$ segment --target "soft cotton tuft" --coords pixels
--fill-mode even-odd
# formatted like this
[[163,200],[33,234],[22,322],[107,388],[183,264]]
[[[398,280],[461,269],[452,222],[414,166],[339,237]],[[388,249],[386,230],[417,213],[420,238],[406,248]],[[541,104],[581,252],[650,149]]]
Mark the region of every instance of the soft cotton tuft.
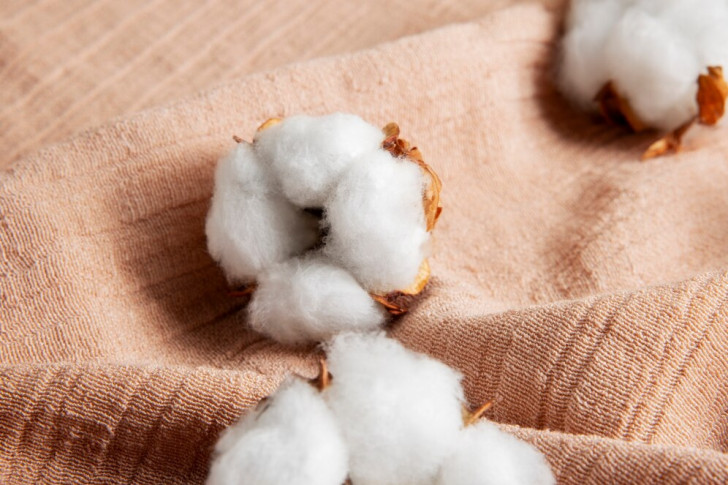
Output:
[[316,242],[318,235],[318,220],[297,208],[280,195],[270,174],[258,158],[250,145],[240,142],[218,164],[215,176],[215,190],[206,224],[208,249],[212,257],[221,264],[229,280],[235,282],[248,282],[254,280],[259,272],[270,265],[287,259],[306,250]]
[[556,483],[552,473],[543,455],[531,445],[501,430],[491,422],[481,421],[462,430],[455,451],[444,461],[435,485],[551,485]]
[[327,262],[319,257],[312,256],[304,258],[296,258],[273,266],[259,275],[258,287],[249,306],[250,326],[282,343],[295,344],[313,340],[323,341],[342,331],[363,330],[374,330],[385,321],[385,312],[369,295],[346,270]]
[[415,278],[428,249],[429,234],[426,229],[422,198],[425,185],[425,176],[417,164],[393,157],[383,149],[366,154],[346,171],[326,205],[326,221],[330,229],[323,253],[349,270],[369,291],[386,292],[407,287]]
[[342,334],[335,338],[329,348],[328,355],[329,368],[334,378],[332,384],[325,392],[325,399],[336,416],[344,434],[350,453],[350,477],[355,485],[372,485],[432,483],[442,460],[454,450],[462,422],[461,405],[463,398],[459,373],[438,361],[406,349],[396,341],[379,334]]
[[206,485],[280,485],[296,483],[311,485],[341,485],[347,477],[347,459],[346,446],[332,414],[317,391],[306,382],[291,379],[283,384],[280,390],[271,398],[226,431],[216,445],[215,454]]
[[686,122],[697,113],[697,77],[710,66],[721,66],[728,69],[728,3],[723,0],[704,0],[698,4],[688,0],[573,0],[567,20],[567,28],[562,47],[562,58],[559,71],[559,85],[565,95],[584,107],[596,107],[594,97],[607,82],[612,81],[619,95],[628,100],[638,117],[649,126],[669,130],[674,129]]
[[383,132],[355,115],[342,113],[335,113],[327,116],[314,117],[302,115],[288,118],[275,125],[260,132],[256,136],[254,144],[257,151],[263,160],[268,163],[281,185],[283,193],[292,202],[300,207],[321,207],[343,171],[360,155],[377,149],[383,140]]

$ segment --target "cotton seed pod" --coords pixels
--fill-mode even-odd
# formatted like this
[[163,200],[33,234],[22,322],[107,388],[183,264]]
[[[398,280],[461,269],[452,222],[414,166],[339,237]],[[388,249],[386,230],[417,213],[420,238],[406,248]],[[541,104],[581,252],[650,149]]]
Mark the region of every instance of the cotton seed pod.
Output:
[[431,484],[437,475],[441,462],[454,451],[462,424],[461,405],[463,397],[459,373],[435,359],[408,350],[396,341],[381,334],[358,334],[346,333],[335,337],[327,349],[327,358],[333,381],[324,392],[325,400],[336,416],[345,438],[350,454],[350,478],[355,485]]
[[318,389],[299,379],[289,378],[272,397],[264,401],[255,409],[225,431],[217,444],[207,481],[207,485],[285,485],[296,483],[311,485],[341,485],[347,477],[347,449],[340,430],[331,412],[322,399]]
[[565,34],[562,44],[558,83],[562,92],[582,107],[598,109],[608,121],[624,125],[637,132],[650,128],[668,131],[667,135],[654,143],[643,155],[643,160],[680,149],[683,136],[695,122],[708,125],[716,124],[723,115],[728,88],[723,79],[721,67],[728,66],[728,4],[723,0],[704,0],[698,6],[690,0],[573,0],[567,17]]
[[501,430],[493,424],[483,420],[462,429],[453,453],[444,460],[435,483],[437,485],[550,485],[556,483],[550,468],[543,455],[531,445]]
[[[209,251],[232,282],[245,285],[236,295],[253,296],[254,309],[250,310],[250,321],[257,330],[285,343],[297,343],[324,339],[338,331],[369,328],[384,323],[377,312],[370,312],[370,324],[367,328],[360,319],[364,305],[350,278],[380,306],[396,316],[406,312],[414,297],[423,291],[431,274],[427,258],[430,245],[430,234],[441,212],[440,200],[441,182],[433,170],[424,162],[418,149],[399,137],[399,128],[392,122],[381,131],[354,115],[337,113],[320,117],[298,116],[285,119],[271,119],[262,124],[251,144],[236,137],[238,145],[219,162],[215,180],[215,189],[206,227]],[[293,288],[277,277],[282,271],[297,275],[299,282],[310,282],[304,275],[324,274],[321,265],[328,265],[328,272],[342,285],[321,283],[326,294],[300,300],[299,309],[284,320],[279,317],[289,309],[283,305],[293,298]],[[292,294],[280,294],[279,304],[272,297],[271,286]],[[312,320],[320,317],[327,322],[337,321],[338,325],[312,325]],[[309,285],[294,292],[301,296],[313,287]],[[326,300],[340,308],[324,308]],[[267,296],[256,297],[254,293],[265,290]],[[355,294],[350,307],[343,302]],[[309,257],[315,253],[316,265]]]

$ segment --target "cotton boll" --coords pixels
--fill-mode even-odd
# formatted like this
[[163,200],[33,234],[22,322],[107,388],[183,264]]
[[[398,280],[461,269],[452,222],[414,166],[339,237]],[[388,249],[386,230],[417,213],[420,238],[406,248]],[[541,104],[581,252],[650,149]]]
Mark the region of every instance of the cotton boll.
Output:
[[368,291],[385,292],[405,288],[412,283],[426,254],[429,235],[426,230],[422,197],[425,185],[424,174],[417,164],[403,159],[397,159],[384,150],[377,150],[365,154],[348,168],[325,205],[325,222],[329,230],[323,253],[348,269]]
[[239,282],[251,282],[262,269],[276,262],[284,260],[307,249],[315,243],[318,237],[318,220],[292,205],[277,193],[275,182],[255,154],[251,146],[245,143],[240,143],[218,163],[215,176],[215,188],[206,224],[208,249],[212,257],[220,263],[229,280]]
[[695,100],[697,89],[696,81],[701,69],[689,43],[664,23],[638,8],[627,9],[614,29],[604,48],[605,61],[610,71],[610,78],[615,82],[620,94],[628,100],[638,117],[650,126],[668,130],[676,128],[697,113],[697,104]]
[[382,131],[355,115],[339,113],[318,117],[302,116],[290,117],[256,135],[254,145],[262,159],[268,163],[279,182],[286,197],[300,207],[321,207],[332,188],[344,170],[361,154],[378,148],[384,137]]
[[291,379],[286,381],[275,395],[226,431],[216,445],[215,454],[207,481],[207,485],[284,485],[295,484],[318,485],[341,485],[347,477],[347,450],[341,432],[332,414],[317,391],[305,381]]
[[432,484],[441,462],[454,449],[462,425],[461,404],[463,397],[459,375],[456,371],[429,357],[409,351],[396,341],[388,338],[383,334],[348,334],[337,335],[328,349],[329,368],[333,376],[332,384],[325,392],[325,399],[337,417],[349,449],[350,478],[355,485],[397,485]]
[[271,337],[280,342],[291,344],[326,340],[343,330],[374,330],[384,323],[386,313],[357,282],[349,272],[316,256],[304,258],[296,258],[274,266],[262,273],[249,308],[249,322],[252,328]]
[[486,421],[481,421],[462,430],[455,452],[444,461],[435,485],[549,485],[557,483],[543,455],[534,447],[499,429],[493,424]]
[[688,0],[573,0],[567,19],[565,35],[562,44],[558,81],[560,89],[569,97],[584,107],[596,108],[595,96],[608,81],[613,81],[619,95],[628,101],[638,117],[649,126],[666,130],[674,129],[691,119],[697,112],[697,77],[710,66],[728,66],[728,3],[724,0],[705,0],[698,3]]

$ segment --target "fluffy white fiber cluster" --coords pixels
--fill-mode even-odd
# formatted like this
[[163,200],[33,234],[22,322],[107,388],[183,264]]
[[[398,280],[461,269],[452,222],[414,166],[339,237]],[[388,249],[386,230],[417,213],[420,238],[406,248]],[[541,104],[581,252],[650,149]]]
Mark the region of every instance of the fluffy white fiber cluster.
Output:
[[212,467],[208,485],[261,484],[312,484],[341,485],[347,475],[353,485],[491,485],[545,485],[556,483],[543,456],[534,448],[486,422],[464,428],[461,409],[463,397],[459,373],[435,360],[408,350],[382,334],[350,334],[338,335],[328,347],[328,359],[333,380],[320,394],[310,385],[301,381],[285,384],[270,400],[268,405],[248,416],[224,434],[216,449],[217,455]]
[[328,361],[334,381],[326,391],[326,399],[341,425],[350,452],[349,473],[354,485],[392,485],[433,483],[440,464],[455,446],[463,423],[462,414],[463,393],[460,383],[461,375],[442,363],[426,356],[409,351],[396,341],[380,334],[368,335],[343,334],[335,338],[328,351]]
[[[429,240],[423,207],[426,176],[417,164],[395,157],[381,148],[384,133],[355,115],[338,113],[320,117],[298,116],[289,118],[258,132],[252,144],[240,143],[219,162],[215,177],[215,188],[206,228],[209,252],[220,264],[232,283],[258,283],[249,309],[252,326],[279,341],[289,343],[325,340],[343,330],[363,330],[376,328],[384,322],[384,314],[366,293],[382,293],[405,288],[413,282],[426,255]],[[311,214],[310,209],[324,210],[321,220]]]
[[261,403],[257,408],[224,432],[215,449],[215,455],[207,480],[207,485],[242,485],[246,484],[267,485],[300,484],[323,485],[341,485],[347,477],[347,449],[340,430],[331,412],[316,389],[304,381],[291,379],[284,383],[272,398]]
[[723,0],[572,0],[567,20],[559,76],[560,87],[564,94],[585,107],[595,107],[594,97],[607,82],[612,81],[618,94],[629,102],[636,115],[649,126],[666,130],[674,129],[691,119],[698,111],[696,100],[697,78],[709,66],[721,66],[728,70],[728,1]]

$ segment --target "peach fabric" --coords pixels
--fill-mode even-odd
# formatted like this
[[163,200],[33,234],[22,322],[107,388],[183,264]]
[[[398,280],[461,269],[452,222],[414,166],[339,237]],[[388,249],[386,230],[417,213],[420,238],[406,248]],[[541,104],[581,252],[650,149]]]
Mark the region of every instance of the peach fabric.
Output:
[[[718,483],[728,481],[728,251],[728,139],[723,128],[697,131],[682,154],[642,164],[637,157],[655,135],[628,136],[570,108],[549,83],[559,21],[558,11],[539,4],[516,5],[461,24],[455,24],[363,50],[358,47],[478,13],[442,6],[442,13],[359,40],[367,25],[336,14],[328,20],[347,40],[323,30],[330,40],[306,49],[285,34],[314,35],[306,20],[271,10],[270,28],[261,28],[270,47],[282,41],[286,61],[339,51],[337,55],[250,74],[213,89],[131,116],[127,112],[157,101],[170,101],[207,84],[256,70],[255,55],[238,62],[227,38],[248,39],[237,30],[269,19],[254,8],[248,20],[211,20],[223,34],[212,43],[198,39],[159,12],[159,31],[186,44],[187,54],[171,40],[140,54],[136,36],[130,42],[131,67],[112,81],[94,78],[96,89],[68,79],[55,94],[48,90],[69,71],[42,68],[35,88],[15,96],[5,85],[22,90],[20,75],[37,48],[9,55],[31,12],[60,7],[61,2],[41,1],[36,5],[8,1],[2,8],[17,11],[2,24],[3,79],[2,144],[7,162],[80,127],[116,115],[125,115],[16,160],[0,177],[0,483],[202,483],[219,432],[292,373],[316,374],[316,348],[286,349],[247,330],[239,311],[243,302],[227,296],[224,277],[205,251],[204,225],[216,159],[232,146],[231,134],[249,137],[264,118],[299,113],[355,112],[379,126],[395,119],[442,177],[444,211],[436,230],[432,280],[425,298],[389,330],[409,347],[433,355],[462,371],[469,402],[495,401],[487,416],[544,451],[560,483]],[[150,89],[154,73],[141,80],[168,48],[193,59],[186,69],[169,68]],[[73,32],[70,21],[55,29],[46,21],[32,25],[52,47]],[[372,22],[377,10],[346,6]],[[81,67],[99,47],[92,43],[76,62]],[[107,29],[85,34],[96,40],[117,34]],[[93,14],[66,6],[70,18]],[[152,1],[139,9],[157,12],[163,4]],[[117,4],[99,2],[95,16]],[[53,101],[42,114],[32,106]]]

